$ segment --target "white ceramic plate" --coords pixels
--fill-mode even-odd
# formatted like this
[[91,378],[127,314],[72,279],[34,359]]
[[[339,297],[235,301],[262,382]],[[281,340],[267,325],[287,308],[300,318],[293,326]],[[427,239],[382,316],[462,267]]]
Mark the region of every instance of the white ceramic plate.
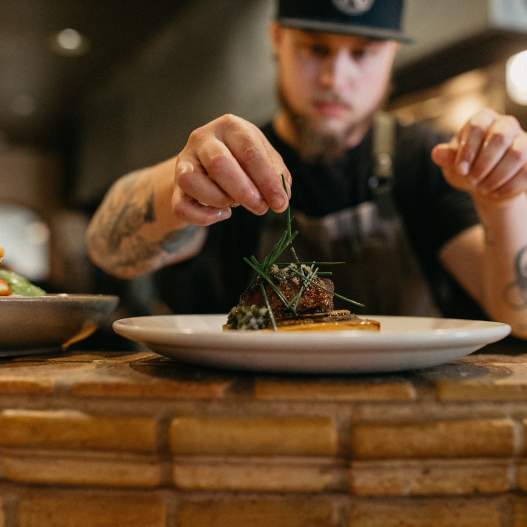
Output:
[[381,322],[381,332],[374,332],[355,330],[347,331],[294,333],[252,332],[222,332],[222,325],[226,320],[226,315],[178,315],[129,318],[114,322],[113,327],[118,334],[147,346],[154,351],[181,361],[217,367],[264,371],[313,372],[375,372],[417,369],[446,363],[469,354],[490,343],[500,340],[510,333],[510,328],[507,324],[483,321],[448,319],[365,315],[364,318],[373,318]]
[[0,297],[0,357],[6,357],[35,352],[44,352],[50,350],[59,350],[63,347],[83,339],[90,335],[100,325],[106,321],[117,306],[118,298],[114,296],[103,295],[60,294],[37,297]]

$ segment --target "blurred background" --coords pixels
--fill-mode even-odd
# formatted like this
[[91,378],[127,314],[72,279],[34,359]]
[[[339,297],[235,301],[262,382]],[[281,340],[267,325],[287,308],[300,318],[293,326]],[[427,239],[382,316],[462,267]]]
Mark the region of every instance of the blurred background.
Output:
[[[141,281],[127,285],[111,279],[88,264],[82,238],[90,215],[111,183],[124,173],[174,155],[183,146],[191,129],[228,111],[263,125],[275,108],[273,61],[266,33],[274,8],[273,0],[123,0],[2,0],[0,9],[0,241],[6,248],[6,264],[52,291],[82,292],[113,291],[128,299],[138,297],[129,290],[146,291],[149,285]],[[407,0],[405,28],[417,43],[402,48],[397,64],[389,107],[405,122],[426,121],[446,131],[456,130],[476,109],[486,106],[514,115],[527,127],[527,0]],[[136,311],[149,310],[153,306],[136,306]]]

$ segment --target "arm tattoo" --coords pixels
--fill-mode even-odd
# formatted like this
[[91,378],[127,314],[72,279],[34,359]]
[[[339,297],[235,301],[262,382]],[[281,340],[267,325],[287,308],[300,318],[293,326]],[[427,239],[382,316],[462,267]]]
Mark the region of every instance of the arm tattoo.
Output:
[[514,264],[515,268],[515,280],[506,286],[504,293],[507,304],[515,310],[522,310],[527,309],[527,246],[525,246],[516,255]]
[[199,228],[195,226],[189,226],[183,229],[169,233],[161,241],[150,241],[138,235],[129,240],[126,254],[118,258],[114,261],[113,265],[116,270],[142,266],[150,260],[158,256],[162,252],[169,254],[175,254],[191,240]]
[[137,181],[139,177],[139,173],[133,173],[120,182],[120,189],[115,189],[118,194],[114,199],[109,199],[105,204],[105,213],[98,223],[99,231],[107,236],[108,244],[108,248],[112,251],[118,251],[123,240],[137,233],[144,224],[155,222],[154,198],[154,194],[152,189],[143,189],[143,193],[146,190],[147,199],[143,201],[139,201],[135,198],[136,193],[139,194],[140,188]]
[[175,254],[189,242],[197,231],[199,227],[191,226],[167,234],[160,240],[151,241],[139,233],[144,225],[155,223],[156,219],[153,188],[140,177],[141,172],[135,172],[121,179],[110,192],[97,213],[94,219],[90,235],[92,243],[100,253],[105,255],[105,259],[113,270],[118,271],[147,269],[149,261],[160,257],[164,254]]

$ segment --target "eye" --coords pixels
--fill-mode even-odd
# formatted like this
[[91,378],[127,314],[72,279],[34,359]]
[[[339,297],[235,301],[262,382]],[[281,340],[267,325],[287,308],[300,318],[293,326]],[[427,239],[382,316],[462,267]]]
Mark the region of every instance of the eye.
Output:
[[311,43],[308,47],[310,55],[317,58],[324,58],[328,56],[330,52],[329,48],[328,47],[321,44],[315,43]]
[[358,49],[354,49],[350,51],[350,54],[352,58],[356,61],[360,61],[367,57],[369,53],[369,50],[365,48],[360,48]]

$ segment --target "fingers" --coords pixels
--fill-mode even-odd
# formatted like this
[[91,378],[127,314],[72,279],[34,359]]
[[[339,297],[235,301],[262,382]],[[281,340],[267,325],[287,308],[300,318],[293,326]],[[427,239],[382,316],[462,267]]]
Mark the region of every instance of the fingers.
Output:
[[503,200],[511,198],[521,193],[527,192],[527,167],[525,164],[519,171],[510,178],[500,187],[494,190],[490,195],[491,198],[498,200]]
[[[176,186],[187,199],[183,200],[181,195],[176,191],[173,206],[177,214],[187,219],[196,218],[202,223],[211,221],[214,210],[223,210],[222,220],[225,216],[226,210],[239,205],[258,215],[265,214],[270,207],[277,212],[282,212],[287,208],[290,195],[291,175],[280,156],[257,127],[242,119],[231,115],[226,115],[192,132],[184,149],[178,156],[176,164]],[[282,174],[285,180],[285,189],[282,179]]]
[[477,186],[478,190],[485,195],[491,194],[499,188],[503,187],[506,183],[517,175],[527,162],[527,134],[522,134],[514,139],[512,144],[490,173],[485,178],[481,180]]
[[466,123],[457,137],[459,145],[455,162],[456,169],[460,176],[464,176],[468,175],[485,139],[488,130],[496,118],[496,113],[491,110],[484,110],[479,112]]
[[451,143],[436,146],[432,153],[433,161],[441,167],[448,182],[457,188],[468,191],[475,196],[502,200],[518,193],[526,191],[527,135],[514,117],[498,115],[491,110],[482,110],[467,122]]
[[287,208],[289,196],[283,186],[281,175],[285,178],[287,186],[290,188],[291,176],[281,157],[272,147],[259,129],[243,121],[234,120],[226,123],[222,131],[221,138],[238,162],[241,167],[258,189],[263,199],[270,208],[277,212],[282,212]]
[[218,139],[211,138],[205,143],[198,145],[195,152],[208,178],[214,182],[223,192],[231,198],[231,202],[238,203],[255,214],[261,215],[268,211],[268,207],[255,183],[247,174],[240,165],[238,161],[225,144]]
[[450,144],[443,143],[435,146],[432,152],[432,158],[435,163],[441,167],[450,169],[455,163],[457,152]]
[[179,187],[183,193],[192,198],[199,203],[220,209],[228,208],[234,205],[233,200],[205,174],[198,160],[196,160],[192,163],[189,161],[178,162],[176,166],[176,180]]
[[184,223],[191,225],[208,226],[231,217],[232,213],[231,208],[224,208],[220,209],[201,204],[192,198],[184,194],[174,195],[172,201],[172,210],[174,215]]
[[470,179],[476,186],[494,170],[497,165],[509,150],[517,135],[520,130],[520,127],[515,118],[503,116],[495,120],[495,121],[490,127],[486,135],[477,158],[474,163],[471,170]]
[[283,159],[281,155],[275,150],[269,142],[265,135],[260,129],[256,128],[256,130],[260,137],[260,139],[275,170],[275,173],[280,175],[280,180],[281,188],[283,188],[281,175],[283,175],[285,179],[287,189],[288,189],[287,193],[290,198],[290,194],[291,196],[292,179],[291,173],[285,164]]
[[443,173],[445,178],[449,184],[458,189],[465,191],[471,191],[471,185],[465,176],[461,176],[456,169],[456,165],[455,163],[458,150],[457,140],[453,139],[449,144],[444,143],[437,145],[432,151],[432,159],[437,165],[443,169]]

